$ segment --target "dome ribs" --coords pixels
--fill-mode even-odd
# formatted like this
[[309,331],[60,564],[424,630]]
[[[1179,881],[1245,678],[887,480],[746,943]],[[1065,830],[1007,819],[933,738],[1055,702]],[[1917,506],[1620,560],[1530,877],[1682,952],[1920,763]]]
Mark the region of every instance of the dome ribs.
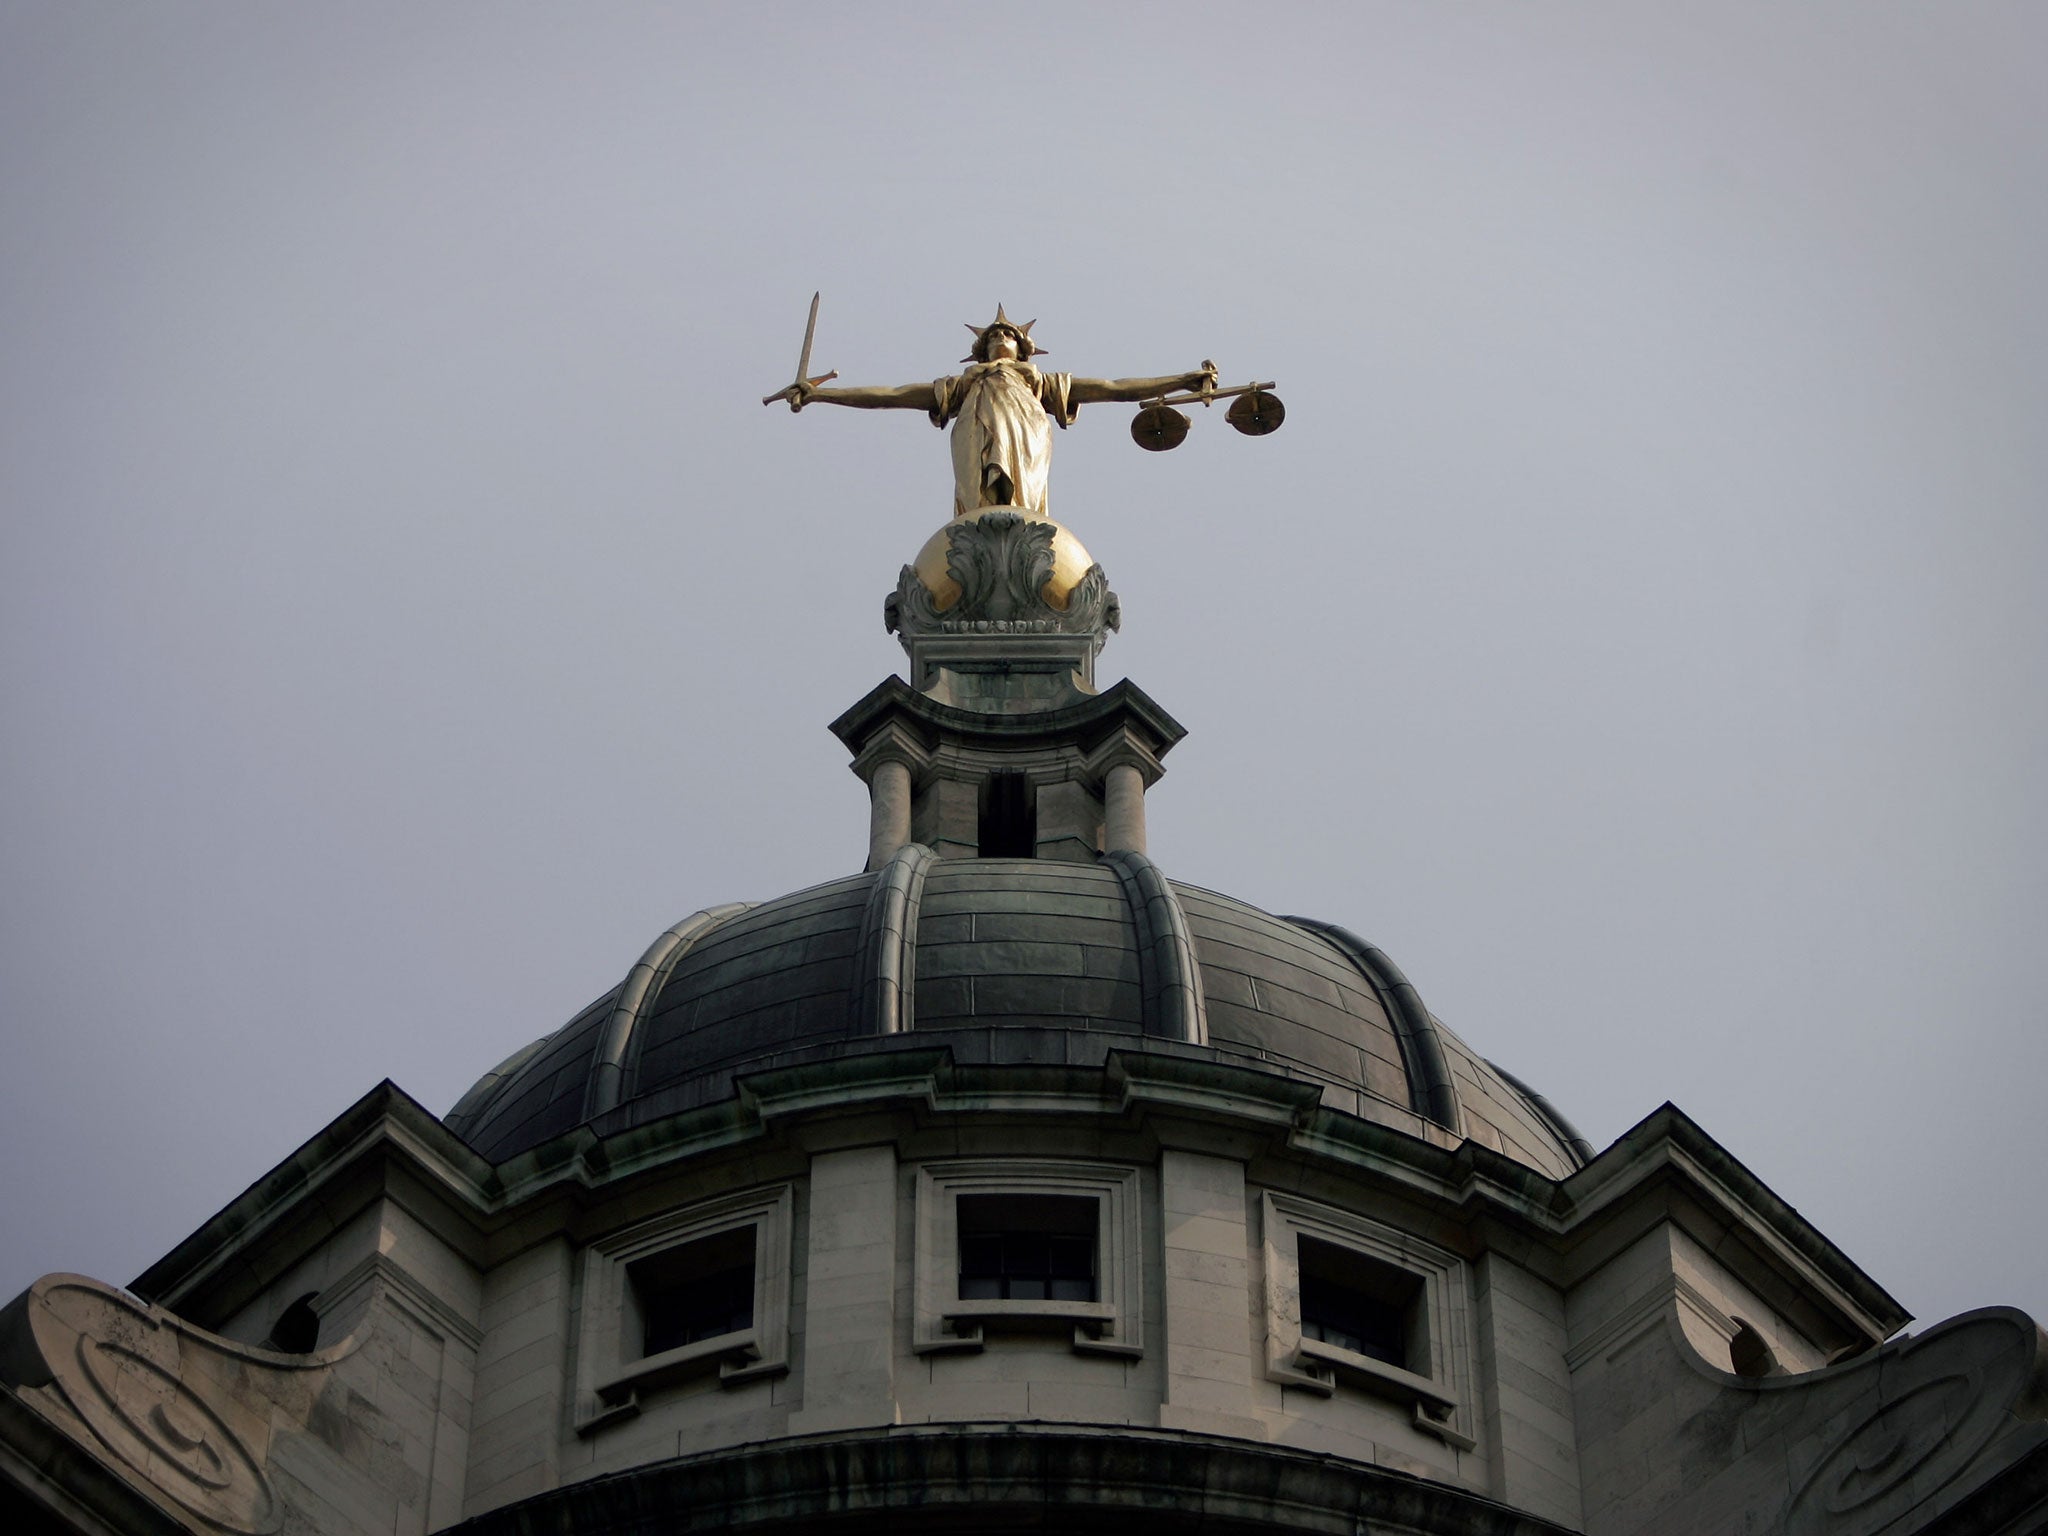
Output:
[[1138,936],[1145,1033],[1206,1046],[1208,1030],[1202,977],[1187,916],[1169,882],[1145,854],[1122,849],[1104,855],[1104,862],[1114,869],[1128,901]]
[[465,1140],[498,1099],[500,1092],[555,1036],[550,1034],[543,1036],[515,1052],[475,1083],[443,1118],[446,1125]]
[[1546,1097],[1519,1078],[1489,1059],[1485,1064],[1524,1100],[1530,1109],[1564,1145],[1576,1155],[1582,1165],[1593,1160],[1596,1149]]
[[1325,1107],[1443,1144],[1445,1137],[1474,1141],[1555,1179],[1584,1166],[1585,1145],[1556,1111],[1489,1065],[1429,1013],[1392,960],[1345,930],[1313,920],[1280,917],[1224,894],[1174,882],[1140,852],[1118,851],[1088,861],[946,857],[929,843],[901,847],[877,867],[760,903],[707,908],[662,935],[623,980],[558,1031],[489,1073],[447,1120],[481,1155],[500,1163],[587,1123],[601,1135],[732,1099],[736,1074],[887,1049],[886,1036],[914,1031],[969,1066],[1100,1065],[1109,1051],[1153,1042],[1318,1085]]
[[936,854],[926,845],[911,842],[898,849],[880,868],[863,914],[857,953],[858,975],[849,996],[855,1036],[907,1032],[915,1026],[915,960],[919,914],[926,877]]
[[1454,1134],[1461,1134],[1456,1093],[1435,1023],[1412,984],[1387,954],[1339,925],[1290,915],[1284,921],[1326,939],[1349,959],[1378,995],[1396,1033],[1408,1072],[1414,1110]]
[[517,1149],[562,1133],[579,1122],[586,1098],[590,1064],[604,1023],[614,1006],[622,986],[616,985],[579,1012],[559,1030],[537,1043],[515,1072],[506,1077],[473,1116],[462,1135],[478,1153],[496,1162]]
[[698,911],[671,927],[658,937],[627,975],[617,1003],[607,1021],[591,1071],[583,1118],[589,1120],[616,1107],[624,1099],[626,1072],[635,1031],[649,1000],[658,996],[674,967],[701,937],[729,919],[751,909],[750,903],[727,903]]

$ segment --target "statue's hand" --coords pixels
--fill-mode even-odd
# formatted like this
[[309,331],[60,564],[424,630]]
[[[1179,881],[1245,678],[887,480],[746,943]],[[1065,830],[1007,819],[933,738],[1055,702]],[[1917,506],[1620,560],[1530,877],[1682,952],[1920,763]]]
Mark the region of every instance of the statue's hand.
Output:
[[786,393],[792,413],[798,412],[807,404],[812,402],[817,393],[818,386],[806,380],[800,379],[791,385]]
[[1217,385],[1219,377],[1218,369],[1212,360],[1204,359],[1200,369],[1194,376],[1192,386],[1206,393],[1214,389]]

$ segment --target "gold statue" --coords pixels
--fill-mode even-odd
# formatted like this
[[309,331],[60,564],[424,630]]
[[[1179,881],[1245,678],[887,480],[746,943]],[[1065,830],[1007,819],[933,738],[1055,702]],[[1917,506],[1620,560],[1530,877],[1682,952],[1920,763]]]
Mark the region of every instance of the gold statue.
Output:
[[815,295],[795,383],[763,400],[787,400],[793,412],[816,402],[868,409],[924,410],[936,427],[951,423],[956,518],[988,506],[1012,506],[1029,516],[1046,517],[1052,424],[1068,427],[1083,404],[1159,400],[1172,390],[1194,390],[1202,400],[1216,397],[1216,368],[1206,360],[1198,370],[1158,377],[1104,380],[1041,371],[1030,359],[1041,350],[1029,335],[1035,322],[1011,323],[999,304],[996,318],[986,326],[967,325],[976,337],[964,371],[923,384],[888,387],[823,388],[837,373],[808,377],[810,347],[819,303]]

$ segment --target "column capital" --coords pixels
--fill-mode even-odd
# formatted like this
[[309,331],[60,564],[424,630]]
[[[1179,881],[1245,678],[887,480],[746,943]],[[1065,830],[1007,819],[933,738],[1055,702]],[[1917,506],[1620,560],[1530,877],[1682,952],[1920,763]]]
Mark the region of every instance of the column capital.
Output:
[[875,774],[884,763],[901,762],[915,776],[921,776],[933,762],[933,751],[918,734],[901,721],[891,720],[884,722],[864,740],[850,764],[851,770],[865,782],[872,783]]
[[1120,724],[1088,750],[1083,760],[1087,772],[1098,782],[1105,780],[1111,768],[1126,764],[1137,769],[1147,789],[1163,777],[1164,769],[1157,752],[1128,724]]

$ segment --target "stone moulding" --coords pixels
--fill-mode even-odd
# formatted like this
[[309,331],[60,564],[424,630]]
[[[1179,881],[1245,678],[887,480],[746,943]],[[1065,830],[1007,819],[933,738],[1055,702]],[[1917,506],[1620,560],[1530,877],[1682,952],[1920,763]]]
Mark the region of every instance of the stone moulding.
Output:
[[1794,1210],[1673,1106],[1662,1106],[1562,1184],[1473,1142],[1452,1150],[1318,1103],[1312,1085],[1216,1060],[1202,1048],[1164,1040],[1112,1053],[1099,1070],[956,1066],[941,1042],[911,1034],[871,1040],[862,1054],[797,1062],[741,1077],[738,1097],[601,1136],[586,1125],[493,1167],[394,1084],[381,1084],[137,1280],[134,1290],[167,1306],[217,1318],[248,1302],[250,1280],[220,1257],[297,1218],[309,1201],[341,1213],[378,1196],[397,1178],[431,1196],[451,1241],[481,1243],[521,1212],[567,1191],[597,1192],[695,1155],[739,1152],[801,1118],[895,1107],[920,1115],[1038,1112],[1128,1117],[1197,1115],[1208,1124],[1231,1124],[1326,1167],[1370,1176],[1440,1209],[1567,1239],[1547,1279],[1566,1285],[1655,1220],[1703,1221],[1708,1242],[1730,1227],[1746,1232],[1758,1263],[1823,1298],[1842,1330],[1876,1341],[1909,1322],[1909,1314]]
[[1568,1536],[1568,1528],[1457,1487],[1366,1463],[1204,1434],[1117,1426],[1116,1432],[1020,1423],[898,1427],[802,1438],[691,1456],[572,1484],[451,1528],[449,1536],[530,1536],[533,1532],[603,1530],[615,1536],[658,1536],[680,1529],[729,1531],[806,1529],[815,1521],[845,1532],[1005,1530],[1144,1536],[1195,1531],[1358,1536]]
[[1163,758],[1187,733],[1185,728],[1127,678],[1100,692],[1047,711],[1017,716],[990,714],[956,707],[925,696],[896,676],[886,678],[829,725],[832,732],[858,760],[871,741],[893,725],[901,726],[906,740],[922,743],[927,756],[949,742],[965,750],[1005,754],[1024,744],[1051,737],[1071,742],[1085,754],[1122,729],[1144,742],[1154,759]]

